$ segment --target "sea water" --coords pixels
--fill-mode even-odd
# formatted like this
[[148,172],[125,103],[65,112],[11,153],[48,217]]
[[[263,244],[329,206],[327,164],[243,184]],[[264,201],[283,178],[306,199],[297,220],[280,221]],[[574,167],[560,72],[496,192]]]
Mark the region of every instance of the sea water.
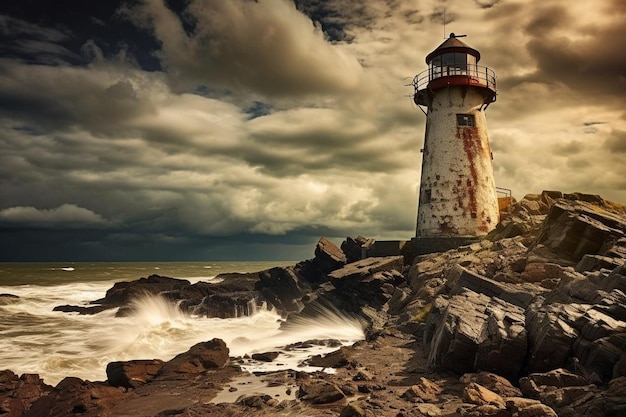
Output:
[[[160,359],[166,361],[197,343],[215,338],[223,338],[230,350],[230,355],[236,357],[259,352],[278,350],[287,345],[314,339],[336,339],[347,344],[364,338],[363,325],[359,320],[337,311],[324,310],[315,318],[299,320],[280,330],[281,318],[276,312],[261,308],[253,316],[228,319],[198,317],[185,314],[173,303],[159,296],[146,296],[133,300],[135,313],[126,317],[115,317],[116,308],[92,315],[83,315],[53,311],[54,307],[61,305],[85,305],[104,296],[107,290],[120,281],[131,281],[154,274],[184,279],[194,282],[217,282],[216,274],[228,272],[255,272],[277,266],[291,265],[295,262],[228,262],[182,263],[172,262],[167,263],[0,263],[0,294],[10,294],[18,297],[0,297],[0,369],[9,369],[16,373],[38,373],[46,383],[54,385],[68,375],[94,381],[106,380],[106,366],[109,362],[137,359]],[[275,363],[267,364],[248,362],[243,367],[251,371],[277,370],[298,367],[307,356],[323,353],[334,349],[319,346],[295,352],[283,352]]]

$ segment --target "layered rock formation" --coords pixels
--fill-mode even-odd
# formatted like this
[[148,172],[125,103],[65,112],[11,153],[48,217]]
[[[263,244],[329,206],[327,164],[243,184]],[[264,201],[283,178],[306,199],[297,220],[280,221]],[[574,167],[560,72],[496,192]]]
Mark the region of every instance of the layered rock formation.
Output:
[[[320,304],[357,315],[368,324],[367,340],[309,360],[309,365],[335,369],[335,373],[285,371],[258,376],[270,387],[284,386],[284,393],[270,395],[265,392],[242,393],[237,399],[219,404],[210,401],[222,387],[238,392],[232,378],[244,375],[222,341],[214,338],[165,363],[154,358],[112,363],[107,368],[108,381],[97,383],[68,378],[52,389],[33,375],[18,377],[8,370],[0,374],[0,412],[11,416],[128,415],[163,416],[244,416],[248,415],[369,416],[614,416],[626,415],[626,208],[591,195],[546,192],[519,200],[486,240],[442,253],[421,255],[405,266],[403,256],[360,259],[360,247],[370,241],[362,237],[346,239],[339,248],[323,237],[315,249],[315,257],[287,268],[276,268],[251,274],[228,274],[221,283],[190,283],[184,280],[153,276],[129,283],[117,283],[104,298],[88,306],[64,306],[59,309],[87,314],[115,307],[120,315],[128,313],[137,294],[157,294],[179,302],[182,309],[195,314],[223,317],[251,314],[262,305],[274,308],[286,317],[285,327],[302,316],[315,316]],[[254,360],[269,362],[277,360],[288,346],[256,356]]]

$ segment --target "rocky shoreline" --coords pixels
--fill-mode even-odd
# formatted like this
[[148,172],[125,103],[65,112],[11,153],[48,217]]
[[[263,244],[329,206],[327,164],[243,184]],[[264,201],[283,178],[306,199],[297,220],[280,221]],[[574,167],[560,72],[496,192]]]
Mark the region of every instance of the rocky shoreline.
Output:
[[626,208],[593,195],[545,192],[525,197],[504,214],[499,226],[485,240],[445,252],[418,256],[407,266],[403,256],[359,259],[364,238],[348,238],[338,247],[323,237],[316,246],[314,258],[292,266],[247,274],[229,274],[219,283],[197,283],[155,275],[132,282],[119,282],[102,298],[87,306],[58,306],[57,310],[88,315],[115,308],[119,316],[130,313],[133,298],[143,294],[157,294],[177,302],[183,311],[197,315],[226,318],[253,314],[261,305],[273,308],[285,317],[284,327],[301,317],[315,317],[322,305],[361,317],[367,324],[367,340],[340,347],[336,341],[301,341],[310,344],[337,344],[338,349],[329,355],[310,358],[309,365],[321,367],[319,372],[308,373],[292,370],[247,375],[241,368],[242,361],[276,361],[293,346],[244,358],[230,357],[228,347],[219,339],[206,340],[167,362],[154,358],[108,364],[106,382],[94,382],[68,377],[52,388],[34,374],[17,375],[8,370],[0,371],[0,414],[11,417],[58,416],[363,416],[496,416],[503,417],[560,416],[626,416]]

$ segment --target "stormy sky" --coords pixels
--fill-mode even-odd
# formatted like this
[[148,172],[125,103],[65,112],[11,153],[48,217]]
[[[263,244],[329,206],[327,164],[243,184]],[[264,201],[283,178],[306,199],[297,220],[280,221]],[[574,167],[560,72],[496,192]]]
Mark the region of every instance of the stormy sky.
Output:
[[320,235],[339,242],[345,237],[361,235],[383,239],[410,239],[414,234],[425,117],[410,101],[410,78],[427,68],[423,58],[444,40],[444,33],[468,34],[464,41],[481,52],[481,63],[497,71],[498,99],[486,110],[497,186],[513,189],[515,198],[547,189],[598,194],[613,201],[626,203],[626,24],[626,0],[579,2],[560,0],[296,0],[98,0],[25,0],[0,3],[0,261],[163,260],[293,260],[310,258]]

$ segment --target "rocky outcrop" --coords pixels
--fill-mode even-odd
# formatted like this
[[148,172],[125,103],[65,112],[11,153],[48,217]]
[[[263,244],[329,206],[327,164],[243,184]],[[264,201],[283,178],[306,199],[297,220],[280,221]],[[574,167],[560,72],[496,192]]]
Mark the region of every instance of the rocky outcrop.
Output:
[[198,374],[207,370],[224,367],[229,359],[229,350],[223,340],[219,339],[213,339],[209,341],[199,343],[193,346],[186,352],[178,355],[166,363],[158,370],[157,379],[179,378],[182,374],[186,379],[189,374]]
[[134,388],[144,385],[152,380],[156,377],[164,362],[157,359],[151,360],[135,360],[120,362],[111,362],[106,366],[107,381],[110,385],[115,387]]
[[60,382],[57,386],[44,396],[41,397],[31,405],[30,409],[23,414],[24,417],[62,417],[79,415],[89,417],[96,417],[107,415],[109,410],[124,398],[124,392],[120,389],[116,388],[104,383],[85,381],[78,378],[71,377],[67,377]]
[[42,379],[36,374],[24,374],[19,376],[9,370],[4,370],[0,372],[0,415],[8,417],[17,417],[21,416],[30,409],[32,404],[38,399],[54,388],[44,383]]

